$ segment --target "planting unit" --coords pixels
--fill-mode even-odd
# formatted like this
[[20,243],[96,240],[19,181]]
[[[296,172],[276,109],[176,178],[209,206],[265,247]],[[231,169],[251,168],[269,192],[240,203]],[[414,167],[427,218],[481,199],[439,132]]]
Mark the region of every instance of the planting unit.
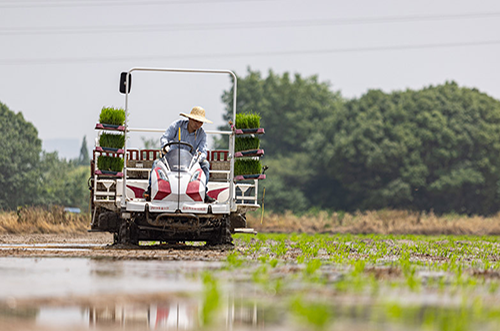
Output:
[[[159,150],[130,148],[127,144],[127,133],[132,132],[155,132],[162,134],[166,128],[139,129],[130,127],[127,120],[128,104],[132,72],[191,73],[230,74],[234,80],[233,111],[233,123],[237,123],[236,118],[236,96],[237,78],[233,72],[225,70],[170,69],[134,68],[121,74],[120,91],[125,94],[124,124],[111,126],[101,123],[95,125],[100,135],[96,143],[91,164],[92,174],[90,184],[92,202],[91,206],[92,212],[91,231],[102,231],[114,233],[115,243],[137,244],[141,241],[158,241],[167,242],[190,241],[205,241],[209,244],[226,244],[232,241],[231,233],[254,233],[253,229],[246,228],[246,212],[260,208],[258,201],[258,180],[266,178],[261,172],[248,174],[235,174],[235,158],[258,158],[264,154],[261,149],[239,151],[235,153],[235,136],[262,134],[265,130],[253,127],[252,133],[232,126],[230,131],[204,131],[208,134],[224,135],[229,141],[229,150],[213,150],[207,152],[207,159],[210,163],[210,176],[208,184],[208,195],[217,200],[215,203],[205,203],[205,177],[199,166],[196,153],[192,154],[187,151],[190,145],[182,142],[171,142],[171,150],[164,156]],[[124,148],[102,146],[103,141],[120,144],[121,138],[110,136],[103,138],[103,135],[117,132],[123,134]],[[107,158],[123,161],[123,167],[119,169],[101,169],[102,164],[110,163]],[[151,175],[151,196],[147,201],[144,195]]]

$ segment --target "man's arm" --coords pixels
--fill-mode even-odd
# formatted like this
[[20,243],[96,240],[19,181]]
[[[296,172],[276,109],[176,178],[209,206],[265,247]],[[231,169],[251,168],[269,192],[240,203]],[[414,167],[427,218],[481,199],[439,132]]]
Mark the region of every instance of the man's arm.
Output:
[[160,139],[160,144],[162,149],[167,143],[168,143],[174,140],[174,139],[176,135],[177,134],[179,121],[175,121],[170,125]]
[[206,134],[203,130],[201,135],[200,133],[200,138],[201,138],[197,148],[200,153],[201,151],[200,161],[205,160],[207,157],[207,143]]

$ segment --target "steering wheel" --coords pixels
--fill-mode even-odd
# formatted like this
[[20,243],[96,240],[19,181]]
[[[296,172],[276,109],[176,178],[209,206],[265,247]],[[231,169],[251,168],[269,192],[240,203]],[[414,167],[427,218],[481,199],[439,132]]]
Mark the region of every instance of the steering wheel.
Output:
[[186,142],[180,141],[174,141],[166,144],[162,149],[167,148],[165,147],[170,147],[172,145],[184,145],[190,148],[190,153],[192,154],[194,147],[190,144]]

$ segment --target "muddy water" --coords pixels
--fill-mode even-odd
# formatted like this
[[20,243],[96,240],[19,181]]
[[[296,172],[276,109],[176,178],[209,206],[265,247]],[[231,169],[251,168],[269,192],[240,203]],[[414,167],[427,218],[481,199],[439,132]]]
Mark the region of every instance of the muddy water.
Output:
[[[91,329],[122,329],[137,330],[146,329],[169,330],[191,330],[200,328],[200,318],[203,308],[203,283],[198,275],[204,271],[218,269],[223,265],[219,261],[181,261],[108,259],[110,258],[0,257],[0,330]],[[222,300],[225,308],[218,318],[223,325],[231,326],[242,321],[247,325],[257,325],[257,307],[238,307],[239,314],[234,313],[234,295],[226,295]],[[68,245],[67,250],[91,249],[91,247],[75,248]],[[37,251],[36,245],[22,248]],[[40,248],[46,252],[47,246],[42,244]],[[65,249],[63,245],[54,249]]]
[[[0,238],[0,331],[23,330],[162,330],[198,330],[207,326],[206,316],[212,315],[211,329],[223,330],[252,329],[283,329],[272,310],[260,307],[257,300],[249,299],[248,292],[256,293],[252,284],[235,283],[229,280],[218,280],[217,299],[208,293],[200,275],[207,271],[220,270],[228,252],[224,249],[208,249],[198,246],[174,247],[164,246],[115,249],[109,246],[109,238],[99,238],[95,241],[75,239],[67,240],[33,236],[28,238]],[[214,301],[218,302],[216,312],[209,312]]]
[[146,261],[70,258],[0,258],[0,299],[15,298],[13,299],[70,296],[94,295],[109,294],[119,292],[129,294],[139,293],[148,294],[161,292],[192,291],[200,291],[199,281],[187,279],[186,275],[204,270],[221,267],[221,262],[185,261]]
[[[309,264],[298,264],[291,261],[281,261],[271,267],[271,261],[248,263],[228,258],[229,249],[197,246],[163,245],[136,247],[109,247],[109,238],[96,239],[37,237],[3,239],[0,235],[0,331],[23,330],[201,330],[309,330],[315,328],[329,330],[420,330],[429,323],[435,325],[428,330],[442,330],[441,325],[468,322],[465,326],[444,328],[451,330],[500,330],[500,321],[496,324],[482,318],[498,313],[498,291],[486,282],[478,282],[476,286],[461,286],[453,273],[441,272],[419,268],[410,280],[398,267],[372,266],[359,275],[330,263],[322,264],[315,274],[308,274]],[[409,288],[409,280],[419,281],[419,287],[416,291]],[[212,277],[217,283],[216,290],[211,289],[206,279]],[[471,305],[479,299],[485,304],[483,310]],[[259,253],[265,255],[270,250],[265,246]],[[238,252],[243,245],[239,243],[233,251]],[[212,316],[212,324],[207,323],[206,316]]]

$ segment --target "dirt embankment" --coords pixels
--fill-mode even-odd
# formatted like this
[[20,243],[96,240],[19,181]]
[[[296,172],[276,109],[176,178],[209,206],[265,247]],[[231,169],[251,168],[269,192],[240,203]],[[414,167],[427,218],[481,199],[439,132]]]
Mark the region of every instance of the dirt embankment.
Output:
[[456,215],[450,215],[438,216],[432,213],[391,210],[382,210],[351,213],[334,213],[320,212],[314,215],[307,215],[297,216],[291,213],[280,214],[266,214],[262,217],[257,214],[247,215],[248,226],[255,228],[258,232],[311,233],[340,233],[363,234],[397,234],[448,235],[500,235],[500,214],[489,217]]
[[[458,214],[439,216],[432,213],[391,210],[382,210],[351,213],[336,212],[332,213],[322,212],[298,216],[291,213],[279,214],[266,213],[262,216],[259,212],[247,214],[248,227],[253,228],[259,232],[308,233],[395,234],[460,235],[500,235],[500,214],[489,217],[456,215]],[[60,207],[53,207],[49,209],[31,207],[20,209],[16,212],[0,212],[0,234],[60,234],[69,238],[74,234],[83,234],[87,232],[90,222],[90,216],[83,214],[73,214],[67,213]]]

